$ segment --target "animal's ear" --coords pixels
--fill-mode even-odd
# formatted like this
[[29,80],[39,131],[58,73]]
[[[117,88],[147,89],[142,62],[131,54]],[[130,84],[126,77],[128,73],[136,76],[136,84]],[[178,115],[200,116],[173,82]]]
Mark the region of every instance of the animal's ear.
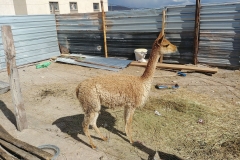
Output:
[[162,42],[164,38],[164,34],[161,32],[158,37],[157,43],[160,45]]
[[165,34],[161,31],[158,37],[159,38],[163,37],[164,35]]

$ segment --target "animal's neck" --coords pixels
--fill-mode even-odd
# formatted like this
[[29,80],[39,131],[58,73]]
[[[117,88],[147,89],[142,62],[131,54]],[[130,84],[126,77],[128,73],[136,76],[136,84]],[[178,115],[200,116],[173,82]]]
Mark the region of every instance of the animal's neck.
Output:
[[160,57],[159,53],[157,53],[157,49],[153,47],[152,52],[150,56],[145,70],[142,76],[140,77],[144,80],[149,81],[147,80],[152,80],[155,72],[157,63]]

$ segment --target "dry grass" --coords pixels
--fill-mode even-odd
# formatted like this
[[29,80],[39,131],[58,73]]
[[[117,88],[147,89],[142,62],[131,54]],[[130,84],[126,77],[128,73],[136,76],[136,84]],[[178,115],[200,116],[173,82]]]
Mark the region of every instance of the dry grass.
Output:
[[[170,95],[172,96],[165,96],[160,99],[156,98],[150,98],[143,109],[139,109],[135,112],[133,125],[134,133],[133,137],[141,141],[145,146],[151,146],[151,149],[175,155],[184,159],[240,159],[240,136],[239,129],[240,119],[238,118],[239,110],[226,110],[223,112],[217,112],[207,106],[196,101],[187,100],[185,99]],[[118,116],[116,125],[123,126],[123,121]],[[154,114],[155,109],[162,115],[158,116]]]

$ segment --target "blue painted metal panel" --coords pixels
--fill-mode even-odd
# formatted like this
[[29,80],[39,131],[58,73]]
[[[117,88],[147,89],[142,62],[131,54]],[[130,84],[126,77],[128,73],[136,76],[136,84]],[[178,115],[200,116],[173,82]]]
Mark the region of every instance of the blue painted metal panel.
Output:
[[[30,15],[26,16],[0,16],[0,27],[3,25],[10,25],[12,29],[13,36],[16,54],[16,62],[17,66],[35,62],[50,58],[54,56],[60,55],[57,38],[56,26],[55,17],[54,15]],[[5,55],[3,48],[1,33],[0,34],[0,70],[6,68]]]

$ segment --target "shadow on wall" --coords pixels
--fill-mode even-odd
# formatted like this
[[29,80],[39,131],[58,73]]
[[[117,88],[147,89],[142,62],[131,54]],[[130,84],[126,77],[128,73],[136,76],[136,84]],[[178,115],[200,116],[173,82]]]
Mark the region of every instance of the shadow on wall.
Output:
[[[70,116],[60,118],[53,122],[53,125],[56,125],[62,132],[66,133],[76,140],[82,143],[91,148],[91,146],[86,142],[80,139],[77,135],[80,134],[84,135],[82,124],[84,118],[84,114],[80,114],[76,115]],[[126,143],[130,145],[129,141],[126,137],[126,134],[114,128],[116,120],[111,114],[106,111],[107,107],[102,107],[101,112],[97,121],[97,126],[99,127],[103,127],[113,134],[115,134],[123,139]],[[136,142],[132,145],[135,147],[149,155],[148,158],[149,160],[153,160],[154,156],[156,152],[153,150],[142,144],[140,143]],[[182,159],[177,157],[177,156],[159,151],[157,153],[162,160],[180,160]],[[97,139],[101,140],[100,138],[93,136],[91,136],[95,139]]]
[[9,121],[16,126],[16,120],[15,116],[11,110],[7,108],[6,104],[2,101],[0,99],[0,109]]

